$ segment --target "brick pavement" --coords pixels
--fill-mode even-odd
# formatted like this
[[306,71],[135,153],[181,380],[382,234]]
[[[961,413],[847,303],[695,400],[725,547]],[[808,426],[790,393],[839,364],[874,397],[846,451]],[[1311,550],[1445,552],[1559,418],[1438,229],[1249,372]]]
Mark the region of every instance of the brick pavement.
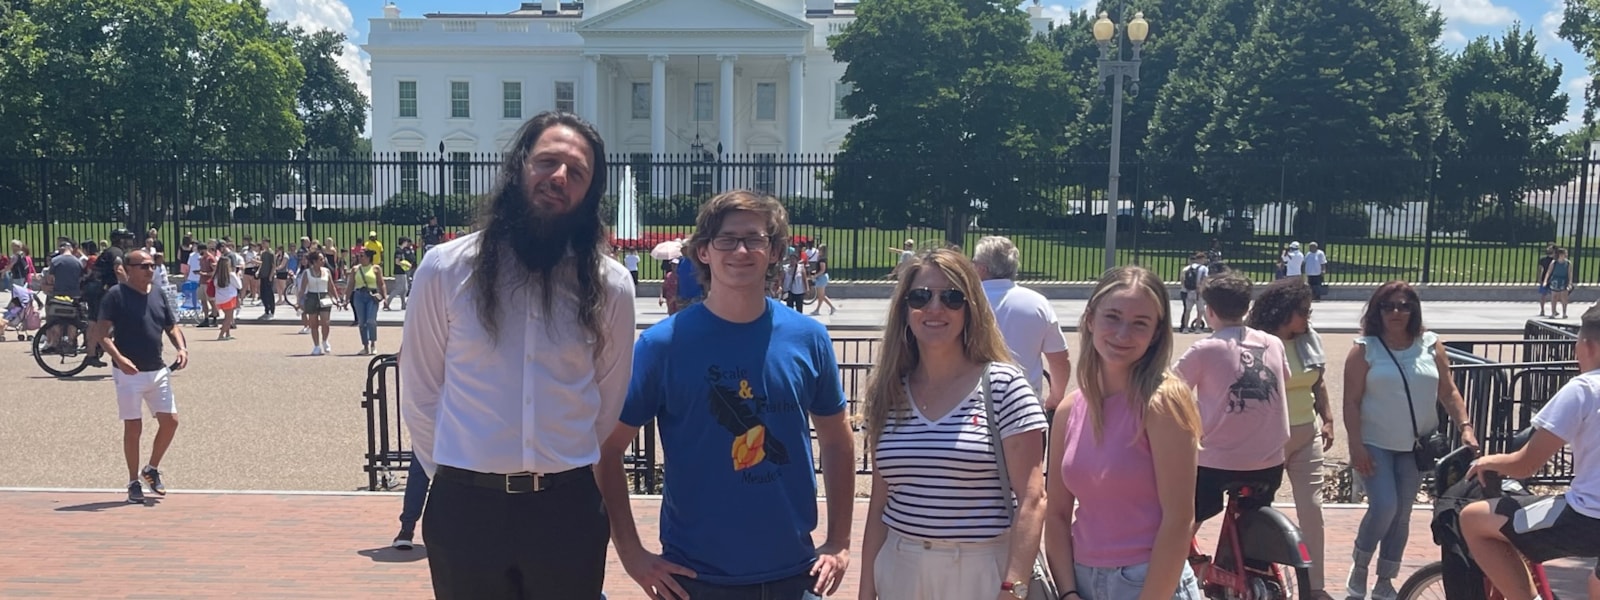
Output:
[[[357,494],[351,495],[175,493],[143,507],[121,503],[121,492],[0,491],[0,513],[7,525],[0,555],[0,598],[214,598],[218,597],[371,598],[431,598],[424,548],[405,553],[387,548],[401,500],[397,494]],[[1357,508],[1328,508],[1329,583],[1343,582],[1348,549],[1362,511]],[[1427,533],[1428,511],[1416,510],[1404,574],[1436,555]],[[1565,561],[1551,568],[1560,596],[1582,598],[1587,565]],[[635,600],[644,598],[612,556],[606,583],[612,600]],[[635,498],[634,509],[644,539],[656,539],[659,499]],[[854,598],[856,566],[835,598]],[[855,531],[858,536],[867,504],[857,502]]]

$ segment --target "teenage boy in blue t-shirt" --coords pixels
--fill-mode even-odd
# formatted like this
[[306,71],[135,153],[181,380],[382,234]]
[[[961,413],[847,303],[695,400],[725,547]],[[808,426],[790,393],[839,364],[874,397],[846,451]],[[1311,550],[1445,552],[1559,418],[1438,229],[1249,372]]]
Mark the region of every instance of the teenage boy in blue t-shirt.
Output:
[[[831,340],[822,325],[766,297],[764,276],[788,241],[787,213],[774,197],[739,189],[718,195],[702,206],[685,254],[709,292],[704,303],[694,304],[644,332],[636,344],[633,375],[619,424],[604,443],[598,469],[615,546],[626,571],[652,597],[813,599],[836,591],[848,565],[854,490],[853,439]],[[643,547],[628,504],[622,456],[640,427],[656,419],[666,457],[672,465],[664,491],[660,520],[662,554],[652,554]],[[816,483],[808,424],[815,427],[828,509],[825,542],[815,547],[812,534],[817,525]]]

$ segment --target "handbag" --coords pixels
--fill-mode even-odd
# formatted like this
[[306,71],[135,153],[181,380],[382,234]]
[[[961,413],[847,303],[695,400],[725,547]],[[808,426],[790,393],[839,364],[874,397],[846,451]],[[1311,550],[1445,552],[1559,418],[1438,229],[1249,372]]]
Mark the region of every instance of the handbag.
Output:
[[1431,472],[1437,464],[1438,459],[1449,453],[1449,444],[1437,430],[1426,434],[1418,430],[1416,415],[1406,371],[1394,354],[1381,339],[1377,340],[1395,364],[1400,373],[1407,400],[1408,413],[1411,421],[1411,428],[1415,437],[1412,450],[1412,455],[1416,468],[1420,471]]
[[[999,429],[997,415],[992,398],[992,363],[985,366],[985,373],[981,393],[989,431],[994,450],[1002,493],[1009,521],[1015,524],[1015,511],[1014,492],[1011,484]],[[1027,600],[1059,600],[1058,592],[1041,553],[1036,553],[1027,591]]]

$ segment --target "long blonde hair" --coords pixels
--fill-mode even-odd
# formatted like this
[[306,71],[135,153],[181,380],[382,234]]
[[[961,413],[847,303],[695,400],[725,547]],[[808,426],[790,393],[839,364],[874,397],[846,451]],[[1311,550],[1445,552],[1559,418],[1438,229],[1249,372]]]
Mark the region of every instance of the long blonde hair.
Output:
[[1103,363],[1094,345],[1092,326],[1101,302],[1110,294],[1125,290],[1140,290],[1157,308],[1154,337],[1145,353],[1131,368],[1131,390],[1125,395],[1144,420],[1152,411],[1173,417],[1182,429],[1198,435],[1201,427],[1193,390],[1169,369],[1174,342],[1171,324],[1170,304],[1165,284],[1151,271],[1139,266],[1123,266],[1106,271],[1099,281],[1080,319],[1079,329],[1080,335],[1079,347],[1084,349],[1077,371],[1078,384],[1097,440],[1102,432],[1104,395],[1101,383]]
[[937,249],[922,254],[907,263],[903,268],[891,302],[882,341],[864,397],[863,418],[868,437],[868,448],[875,448],[892,414],[901,409],[909,409],[909,402],[903,381],[920,364],[920,354],[915,337],[910,332],[904,298],[923,269],[939,269],[955,288],[963,292],[967,299],[962,335],[965,358],[975,363],[1012,362],[1013,358],[1001,334],[981,285],[981,280],[972,262],[964,255],[952,249]]

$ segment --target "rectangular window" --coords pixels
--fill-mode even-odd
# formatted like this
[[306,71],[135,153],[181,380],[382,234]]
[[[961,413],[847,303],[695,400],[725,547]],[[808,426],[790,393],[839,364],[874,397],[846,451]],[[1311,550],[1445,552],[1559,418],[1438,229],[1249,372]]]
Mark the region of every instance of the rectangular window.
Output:
[[853,118],[844,107],[844,98],[853,92],[853,84],[845,82],[835,82],[834,89],[834,103],[833,118],[839,120],[848,120]]
[[693,118],[697,121],[709,121],[713,119],[713,85],[708,82],[695,82],[693,90]]
[[647,120],[651,118],[652,95],[651,84],[646,82],[634,82],[632,86],[631,105],[631,117],[635,120]]
[[753,187],[757,190],[770,194],[775,192],[776,166],[776,154],[763,153],[756,156],[757,165],[754,174]]
[[522,86],[521,82],[509,82],[503,82],[503,118],[508,119],[518,119],[522,118]]
[[705,172],[690,173],[690,194],[695,197],[710,197],[713,193],[713,177],[711,173]]
[[755,120],[760,121],[776,121],[776,83],[768,82],[756,83],[755,94]]
[[417,83],[414,81],[398,81],[399,103],[399,117],[406,118],[414,118],[418,116],[417,93]]
[[451,113],[451,118],[470,118],[470,82],[455,81],[450,83]]
[[420,152],[399,152],[400,162],[400,191],[404,193],[414,193],[420,191],[420,168],[418,164],[420,157]]
[[451,164],[451,195],[468,195],[472,193],[471,186],[471,170],[470,153],[464,152],[451,152],[449,155]]
[[575,86],[574,82],[566,81],[557,81],[555,84],[555,99],[554,106],[555,110],[562,112],[575,113]]

